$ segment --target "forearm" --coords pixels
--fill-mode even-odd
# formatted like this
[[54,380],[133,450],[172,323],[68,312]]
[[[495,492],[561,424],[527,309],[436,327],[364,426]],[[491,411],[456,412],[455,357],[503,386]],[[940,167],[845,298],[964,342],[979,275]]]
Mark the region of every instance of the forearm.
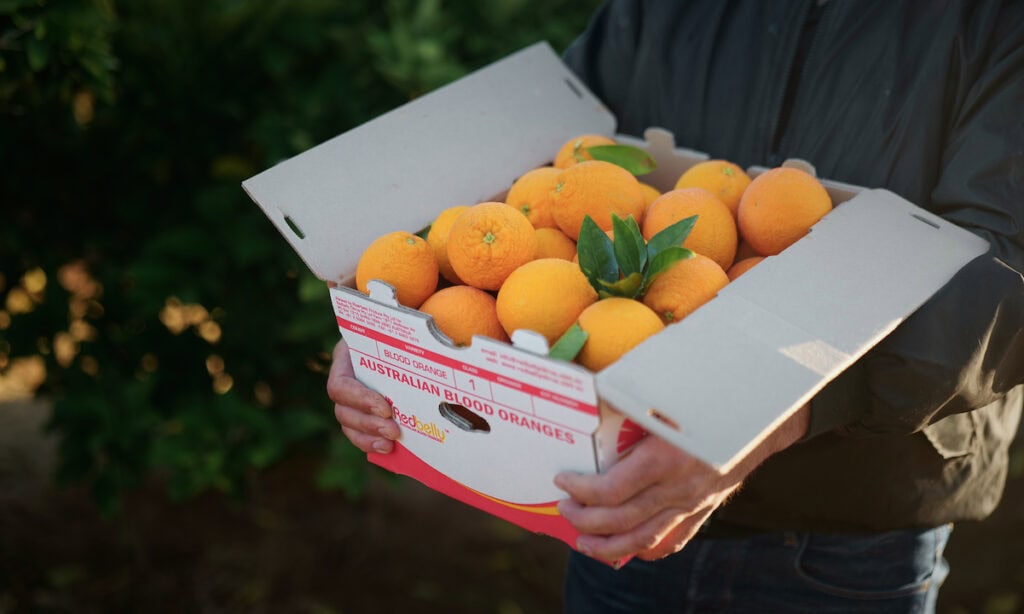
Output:
[[807,432],[810,422],[811,411],[809,402],[797,410],[777,427],[772,433],[759,444],[725,476],[726,482],[736,487],[758,466],[771,456],[789,447],[802,439]]

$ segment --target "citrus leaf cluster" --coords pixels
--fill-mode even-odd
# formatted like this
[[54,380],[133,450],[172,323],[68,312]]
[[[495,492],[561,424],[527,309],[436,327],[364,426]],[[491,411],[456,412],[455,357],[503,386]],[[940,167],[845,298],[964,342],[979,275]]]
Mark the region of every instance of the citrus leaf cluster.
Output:
[[631,215],[624,220],[612,213],[614,240],[610,239],[600,227],[588,216],[584,219],[577,246],[580,268],[597,292],[600,298],[617,297],[640,299],[655,278],[676,262],[693,256],[693,252],[682,246],[697,220],[697,216],[688,217],[667,227],[645,242],[637,223]]
[[[654,279],[676,262],[693,257],[693,252],[682,246],[696,222],[698,216],[690,216],[667,227],[645,242],[637,222],[631,215],[624,219],[612,214],[614,240],[610,239],[589,215],[584,218],[577,245],[577,252],[580,268],[601,299],[612,297],[641,299]],[[589,335],[576,323],[566,331],[550,349],[549,356],[560,360],[571,361],[579,354]]]

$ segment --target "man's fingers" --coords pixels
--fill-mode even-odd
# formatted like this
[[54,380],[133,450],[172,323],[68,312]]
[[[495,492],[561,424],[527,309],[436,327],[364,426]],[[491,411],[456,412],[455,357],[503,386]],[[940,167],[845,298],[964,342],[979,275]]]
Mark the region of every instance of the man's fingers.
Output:
[[630,503],[612,507],[583,505],[572,499],[567,499],[559,502],[558,507],[559,512],[580,534],[609,535],[630,531],[650,517],[651,511]]
[[367,387],[355,379],[348,347],[344,340],[339,340],[333,351],[333,360],[328,378],[327,387],[328,396],[337,404],[372,413],[382,418],[392,418],[392,408],[386,398]]
[[662,511],[671,507],[679,511],[687,511],[688,502],[683,500],[674,501],[669,499],[666,490],[658,484],[645,490],[621,504],[612,506],[592,505],[584,505],[573,499],[569,499],[559,502],[559,511],[577,530],[584,534],[609,535],[628,532]]
[[333,351],[332,363],[327,382],[327,394],[335,402],[335,415],[346,437],[358,448],[367,453],[390,453],[393,448],[392,440],[397,440],[400,435],[399,427],[392,419],[392,410],[389,402],[381,395],[370,389],[355,379],[348,347],[344,340],[339,340]]
[[332,362],[330,372],[330,377],[349,378],[354,378],[354,370],[352,364],[350,352],[346,342],[341,338],[336,344],[332,352]]
[[327,383],[327,394],[335,403],[372,413],[382,418],[390,418],[392,414],[391,406],[383,396],[365,386],[355,379],[347,344],[342,340],[336,344],[333,354],[333,360]]
[[620,558],[656,548],[675,525],[683,521],[687,515],[677,510],[669,509],[661,512],[640,525],[627,532],[604,536],[598,535],[581,535],[577,540],[577,549],[588,556],[605,561],[613,561]]
[[650,561],[657,560],[678,552],[696,536],[701,526],[714,510],[716,506],[709,506],[687,518],[668,532],[655,547],[637,553],[637,558]]
[[364,452],[369,453],[380,453],[384,454],[392,452],[393,447],[393,442],[381,437],[369,435],[365,433],[343,426],[342,430],[345,436],[358,448]]
[[615,506],[625,502],[652,485],[663,480],[668,472],[681,470],[693,463],[692,458],[658,437],[651,435],[637,445],[632,452],[610,467],[604,474],[588,475],[567,472],[556,475],[555,485],[567,493],[575,500],[586,505]]
[[633,454],[613,465],[605,474],[583,474],[566,472],[556,475],[554,483],[576,501],[585,505],[596,506],[614,506],[619,505],[630,499],[657,480],[657,472],[646,470],[633,460]]
[[380,394],[367,387],[354,378],[332,372],[328,379],[327,391],[329,398],[337,404],[354,408],[367,413],[371,413],[382,418],[391,418],[392,410],[390,403]]
[[339,359],[344,358],[350,365],[351,363],[349,349],[346,342],[342,337],[336,344],[332,352],[332,359],[335,363],[340,362]]
[[399,427],[394,420],[381,418],[377,416],[363,412],[358,409],[342,405],[335,405],[335,415],[337,420],[343,427],[373,436],[393,440],[398,439],[400,435]]

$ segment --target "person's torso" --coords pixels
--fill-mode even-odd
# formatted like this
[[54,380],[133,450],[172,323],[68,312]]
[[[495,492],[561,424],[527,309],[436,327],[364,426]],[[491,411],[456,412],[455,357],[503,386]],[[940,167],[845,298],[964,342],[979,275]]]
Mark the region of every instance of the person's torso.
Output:
[[924,207],[941,168],[943,139],[949,130],[948,121],[967,97],[974,71],[979,70],[985,32],[997,27],[996,10],[987,4],[947,1],[833,0],[819,7],[814,0],[758,2],[703,0],[646,3],[634,66],[615,103],[621,132],[639,134],[649,126],[662,126],[674,132],[678,144],[741,164],[773,166],[792,156],[812,161],[820,176],[863,186],[885,187]]

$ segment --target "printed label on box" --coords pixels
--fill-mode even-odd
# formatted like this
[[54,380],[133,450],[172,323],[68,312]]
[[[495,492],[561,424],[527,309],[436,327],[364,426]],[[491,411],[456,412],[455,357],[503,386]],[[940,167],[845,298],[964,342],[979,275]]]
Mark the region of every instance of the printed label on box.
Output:
[[592,375],[572,363],[558,363],[498,341],[477,336],[470,347],[456,348],[437,339],[426,314],[378,302],[349,288],[335,288],[331,293],[338,324],[350,348],[355,377],[369,387],[386,393],[402,431],[401,444],[407,453],[467,488],[503,502],[520,505],[551,505],[565,495],[550,482],[555,473],[567,470],[593,473],[596,465],[593,435],[600,421]]

